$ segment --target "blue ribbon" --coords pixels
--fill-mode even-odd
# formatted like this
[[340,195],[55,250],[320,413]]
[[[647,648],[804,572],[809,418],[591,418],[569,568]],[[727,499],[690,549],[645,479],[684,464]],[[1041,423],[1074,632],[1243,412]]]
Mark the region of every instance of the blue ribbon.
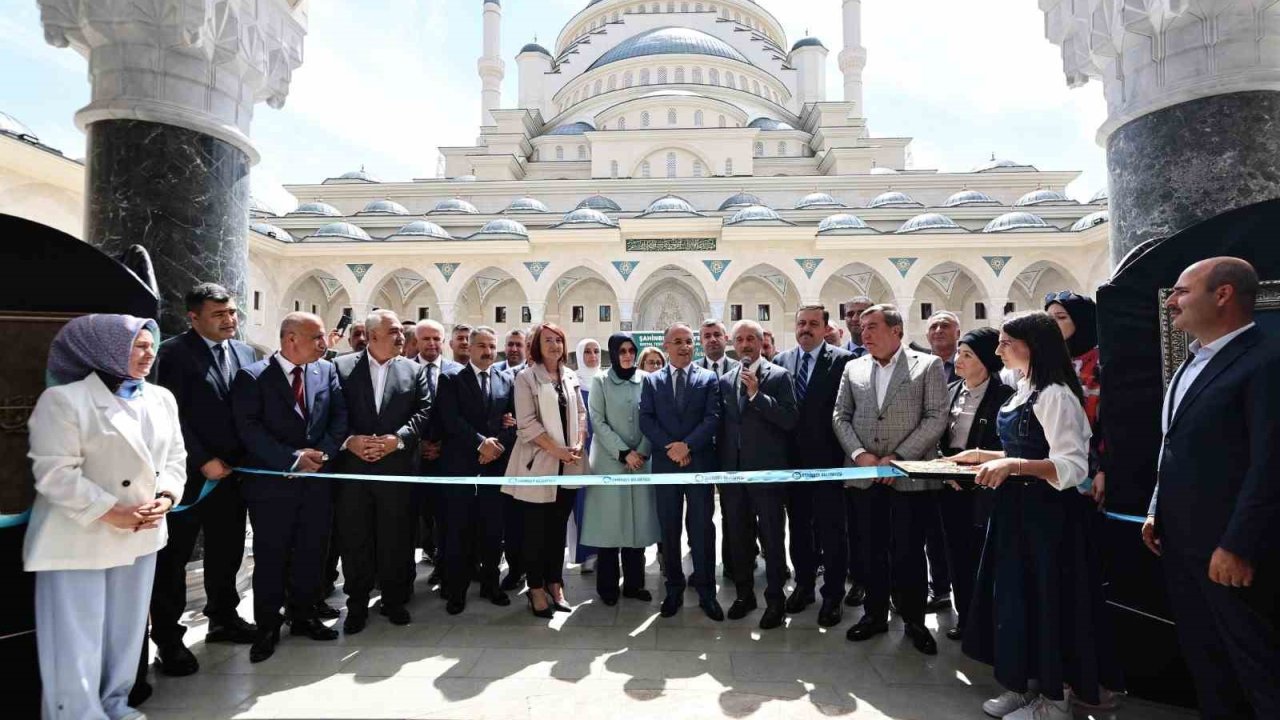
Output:
[[521,486],[556,485],[583,486],[693,484],[697,485],[718,484],[836,481],[908,477],[893,467],[876,466],[807,470],[721,471],[697,473],[625,474],[611,475],[561,475],[506,477],[453,477],[431,476],[288,472],[236,467],[235,472],[257,475],[285,477],[308,477],[352,481],[378,481],[420,484],[516,485]]
[[1143,524],[1147,520],[1146,516],[1140,516],[1109,512],[1105,512],[1106,516],[1112,519],[1139,524]]
[[217,486],[220,481],[213,479],[206,479],[197,497],[194,501],[172,508],[170,512],[182,512],[190,508],[202,500]]
[[28,522],[30,515],[30,510],[17,514],[0,514],[0,529],[20,526]]

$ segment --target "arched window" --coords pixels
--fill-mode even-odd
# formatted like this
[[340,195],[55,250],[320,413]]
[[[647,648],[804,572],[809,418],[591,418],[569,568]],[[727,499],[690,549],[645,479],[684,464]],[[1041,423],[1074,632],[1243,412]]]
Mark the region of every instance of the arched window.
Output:
[[733,18],[735,22],[741,22],[742,18],[740,12],[735,11],[733,14]]
[[616,23],[620,21],[620,16],[619,12],[615,11],[612,16],[612,20]]
[[540,160],[540,149],[535,148],[533,152],[533,156],[532,158],[535,162]]
[[640,85],[646,85],[650,84],[650,73],[647,68],[640,71],[639,81]]
[[612,160],[610,166],[611,178],[617,178],[619,170],[619,165],[617,160]]
[[660,67],[657,72],[657,84],[667,84],[667,69],[664,67]]
[[669,178],[675,178],[677,175],[677,160],[675,152],[668,152],[666,156],[666,176]]
[[632,87],[634,79],[632,71],[625,71],[623,83],[624,87],[628,88]]
[[626,130],[626,120],[625,116],[618,119],[618,130]]
[[745,75],[739,75],[739,88],[744,91],[746,91],[748,87],[748,83],[747,79]]
[[643,111],[641,114],[641,127],[649,127],[651,122],[650,113],[647,111]]
[[709,71],[709,78],[710,84],[715,85],[720,85],[720,77],[718,69],[712,67]]
[[725,9],[722,9],[722,19],[726,20],[730,20],[730,15],[729,11],[726,7]]
[[608,81],[608,90],[612,91],[617,88],[617,75],[610,75]]
[[564,148],[561,146],[556,146],[555,151],[555,160],[564,160]]
[[693,177],[698,178],[703,177],[703,166],[700,160],[696,160],[693,162],[692,171]]
[[579,145],[577,148],[577,154],[578,160],[587,160],[587,149],[585,145]]
[[722,128],[726,128],[726,117],[722,114],[718,116],[718,127]]
[[697,110],[694,114],[694,127],[702,127],[704,124],[704,115],[702,110]]
[[679,67],[675,69],[674,78],[674,82],[678,84],[683,84],[685,81],[685,72],[683,67]]
[[[753,94],[760,95],[761,91],[759,82],[752,80],[752,90]],[[597,95],[599,92],[598,85],[600,81],[597,81]]]
[[677,125],[677,111],[673,108],[667,110],[667,125]]
[[651,170],[649,161],[646,160],[641,163],[640,169],[642,178],[651,178]]
[[703,74],[701,68],[694,68],[692,71],[692,82],[695,84],[702,84],[703,80]]
[[593,90],[593,95],[600,95],[603,89],[601,80],[597,79],[594,83]]
[[787,143],[783,141],[779,141],[777,145],[777,154],[783,157],[787,156]]
[[763,142],[757,141],[754,146],[754,153],[755,157],[764,157],[764,146]]
[[733,166],[733,162],[732,158],[727,158],[725,161],[725,176],[732,176],[734,173]]
[[735,88],[735,81],[734,77],[731,72],[726,72],[725,77],[725,85],[729,88]]

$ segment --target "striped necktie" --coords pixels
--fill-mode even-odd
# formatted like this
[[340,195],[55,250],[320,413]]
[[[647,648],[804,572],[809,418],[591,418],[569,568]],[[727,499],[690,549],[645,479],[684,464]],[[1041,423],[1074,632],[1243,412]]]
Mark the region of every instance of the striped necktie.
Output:
[[809,364],[811,357],[809,353],[801,351],[801,363],[795,378],[795,395],[797,403],[803,403],[807,392],[808,370]]

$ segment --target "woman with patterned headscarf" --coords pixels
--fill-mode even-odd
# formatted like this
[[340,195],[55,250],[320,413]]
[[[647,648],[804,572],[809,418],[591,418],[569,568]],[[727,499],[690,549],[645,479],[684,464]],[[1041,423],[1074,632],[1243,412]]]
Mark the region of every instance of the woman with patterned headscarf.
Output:
[[36,626],[44,717],[125,719],[143,717],[126,702],[135,680],[150,599],[156,554],[167,542],[165,515],[180,501],[186,480],[186,455],[175,399],[167,389],[146,382],[160,336],[155,321],[124,315],[95,314],[74,319],[61,330],[51,344],[48,365],[49,387],[39,398],[29,420],[29,440],[36,494],[24,543],[24,568],[36,574]]

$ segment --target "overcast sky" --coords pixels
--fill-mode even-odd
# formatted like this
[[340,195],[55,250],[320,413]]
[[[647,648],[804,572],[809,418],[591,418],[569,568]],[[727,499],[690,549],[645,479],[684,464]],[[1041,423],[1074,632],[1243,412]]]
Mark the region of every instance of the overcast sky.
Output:
[[[1105,158],[1094,137],[1106,114],[1098,83],[1070,91],[1065,86],[1058,49],[1043,38],[1043,17],[1033,0],[983,0],[980,4],[950,0],[863,0],[863,41],[868,53],[865,99],[872,134],[912,137],[912,167],[964,172],[994,154],[1048,170],[1080,170],[1083,174],[1067,191],[1083,200],[1105,185]],[[474,0],[311,0],[304,64],[294,75],[291,92],[283,111],[258,104],[252,134],[263,160],[254,170],[254,192],[275,205],[288,205],[279,183],[312,183],[363,166],[384,181],[435,176],[438,146],[474,144],[478,132],[480,82],[475,69],[481,46],[481,2]],[[86,63],[76,52],[45,45],[36,0],[0,0],[0,109],[27,124],[42,141],[77,159],[84,154],[84,139],[71,118],[89,99]],[[535,37],[548,48],[567,21],[587,0],[503,0],[503,107],[515,106],[517,87],[515,53]],[[828,98],[841,99],[843,82],[836,62],[842,41],[840,0],[759,0],[786,28],[788,45],[809,32],[828,46]]]

